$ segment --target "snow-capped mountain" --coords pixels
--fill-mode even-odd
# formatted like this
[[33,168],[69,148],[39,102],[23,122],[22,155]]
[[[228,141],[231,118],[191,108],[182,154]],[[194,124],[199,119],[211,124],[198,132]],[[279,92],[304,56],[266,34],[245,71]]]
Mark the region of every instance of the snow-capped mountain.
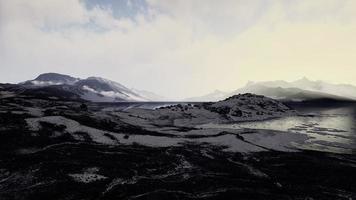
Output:
[[65,92],[82,99],[94,102],[107,102],[130,101],[149,101],[154,100],[149,97],[131,90],[119,83],[106,79],[99,77],[91,77],[84,79],[76,78],[66,75],[55,73],[46,73],[38,76],[36,79],[20,83],[20,85],[24,87],[29,93],[29,90],[33,91],[37,93],[42,91],[49,95],[48,92],[53,91],[60,92]]
[[102,101],[108,102],[113,101],[148,101],[150,100],[132,91],[126,87],[116,82],[106,79],[98,77],[89,77],[89,78],[81,80],[75,83],[76,86],[83,89],[85,94],[81,96],[84,99],[95,102]]

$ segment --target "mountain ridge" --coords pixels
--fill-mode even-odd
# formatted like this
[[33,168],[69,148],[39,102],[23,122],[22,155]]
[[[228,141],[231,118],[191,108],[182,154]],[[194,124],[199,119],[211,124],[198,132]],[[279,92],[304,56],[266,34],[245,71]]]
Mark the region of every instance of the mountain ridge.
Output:
[[202,96],[189,98],[187,99],[194,99],[194,101],[214,101],[221,100],[230,96],[242,93],[252,93],[266,96],[272,98],[288,101],[306,101],[325,98],[329,99],[340,100],[356,100],[356,86],[349,84],[334,84],[319,80],[315,81],[312,81],[304,77],[303,78],[290,82],[282,80],[268,81],[257,82],[249,81],[241,88],[237,89],[232,92],[221,92],[221,97],[215,99],[214,92]]
[[[76,94],[73,96],[77,96],[82,99],[94,102],[109,102],[132,101],[152,101],[150,97],[146,97],[144,94],[140,94],[119,83],[105,78],[92,76],[84,79],[78,78],[63,74],[50,72],[41,74],[34,79],[19,83],[22,86],[30,92],[29,89],[37,93],[39,88],[41,88],[47,91],[55,90],[59,90],[63,89],[64,92],[70,92]],[[66,86],[70,86],[72,91],[68,91]]]

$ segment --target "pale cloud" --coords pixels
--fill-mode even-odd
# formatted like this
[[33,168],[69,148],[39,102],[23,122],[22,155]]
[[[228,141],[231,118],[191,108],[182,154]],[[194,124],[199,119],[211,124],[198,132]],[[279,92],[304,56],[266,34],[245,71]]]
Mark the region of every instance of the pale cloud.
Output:
[[203,35],[207,33],[216,33],[224,35],[234,33],[252,25],[266,10],[268,6],[267,2],[262,0],[226,0],[222,1],[210,0],[197,0],[193,1],[179,0],[170,1],[154,0],[148,0],[149,5],[162,12],[173,17],[176,21],[180,21],[190,27],[193,31]]
[[354,36],[356,32],[356,1],[350,0],[289,0],[285,1],[261,0],[242,1],[230,0],[207,0],[185,1],[147,0],[147,10],[138,13],[133,17],[114,17],[112,8],[99,6],[88,9],[83,2],[78,0],[42,0],[33,1],[11,0],[0,0],[0,72],[1,82],[14,82],[32,78],[39,73],[50,71],[64,73],[81,77],[92,76],[101,76],[115,80],[130,87],[149,90],[174,98],[180,98],[209,92],[215,89],[230,90],[236,89],[249,80],[296,79],[302,76],[307,76],[313,79],[326,79],[336,82],[356,83],[353,76],[356,72],[356,40]]

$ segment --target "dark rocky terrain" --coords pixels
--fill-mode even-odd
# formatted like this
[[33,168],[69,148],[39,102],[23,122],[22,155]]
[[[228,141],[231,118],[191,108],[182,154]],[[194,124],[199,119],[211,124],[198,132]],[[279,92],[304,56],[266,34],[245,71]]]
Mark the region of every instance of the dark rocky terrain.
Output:
[[[356,197],[356,156],[352,154],[343,154],[304,150],[292,145],[283,139],[284,144],[267,143],[262,140],[264,136],[280,138],[279,134],[256,130],[238,130],[206,129],[194,126],[183,126],[190,122],[182,120],[182,115],[191,120],[196,116],[196,109],[204,109],[204,113],[216,114],[224,119],[237,111],[236,103],[243,99],[254,102],[261,97],[253,95],[238,96],[224,102],[213,104],[182,105],[147,111],[137,109],[122,111],[102,108],[97,104],[68,99],[52,99],[39,93],[12,95],[7,91],[2,90],[0,101],[0,200],[22,199],[143,199],[352,199]],[[251,108],[245,104],[239,105],[241,109],[240,117]],[[265,111],[267,103],[252,109],[256,112]],[[293,111],[281,104],[273,109],[285,108],[284,113]],[[271,101],[269,105],[277,106],[278,102]],[[296,135],[284,134],[289,138]],[[256,105],[250,102],[250,107]]]

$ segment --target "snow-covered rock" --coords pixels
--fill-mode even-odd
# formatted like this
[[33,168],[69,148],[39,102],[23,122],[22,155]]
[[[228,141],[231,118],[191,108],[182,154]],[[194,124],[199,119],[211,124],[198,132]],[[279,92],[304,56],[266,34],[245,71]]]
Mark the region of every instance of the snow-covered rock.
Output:
[[[206,128],[190,130],[186,132],[177,132],[171,136],[139,135],[126,135],[123,133],[117,133],[98,129],[86,126],[81,124],[76,121],[59,116],[45,116],[47,117],[31,118],[27,118],[26,121],[30,131],[36,132],[41,130],[42,128],[41,122],[49,123],[59,127],[64,127],[64,132],[70,134],[75,140],[82,141],[90,139],[93,142],[105,145],[130,145],[137,144],[152,147],[165,147],[180,146],[189,143],[207,143],[218,146],[224,147],[225,151],[245,153],[249,153],[272,150],[283,151],[297,151],[295,144],[301,144],[308,139],[306,135],[288,132],[268,131],[254,131],[254,133],[244,133],[242,129],[230,129],[204,126]],[[73,179],[80,182],[90,182],[103,179],[104,178],[93,171],[85,171],[87,172],[70,174]],[[34,150],[32,153],[44,150],[49,147],[44,147],[46,148]],[[168,130],[161,129],[160,132],[164,133],[168,133]],[[142,124],[142,128],[147,128],[145,124]],[[85,134],[87,135],[86,139],[82,136]]]

